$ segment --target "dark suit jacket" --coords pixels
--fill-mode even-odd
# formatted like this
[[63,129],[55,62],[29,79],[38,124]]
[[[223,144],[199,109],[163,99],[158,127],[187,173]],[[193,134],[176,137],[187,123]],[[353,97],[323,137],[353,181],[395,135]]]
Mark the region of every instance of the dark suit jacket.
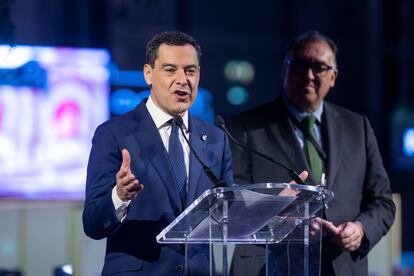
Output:
[[[84,231],[90,237],[96,239],[107,238],[107,245],[103,275],[146,275],[176,275],[183,274],[184,254],[182,246],[164,245],[156,243],[156,235],[183,211],[177,186],[174,182],[173,169],[158,131],[143,101],[132,111],[108,121],[98,127],[95,133],[89,161],[86,188],[86,197],[83,218]],[[219,179],[223,179],[228,183],[232,183],[231,156],[229,143],[223,132],[217,128],[190,115],[189,120],[190,141],[201,158],[211,169]],[[111,192],[115,184],[115,176],[121,166],[122,160],[121,149],[128,149],[131,156],[131,171],[145,187],[130,204],[127,213],[126,219],[121,223],[117,219],[111,197]],[[201,193],[212,187],[212,184],[193,155],[190,155],[189,185],[186,206],[193,202]],[[190,268],[193,274],[198,275],[197,266],[206,260],[194,253],[190,258],[194,266]],[[207,140],[201,139],[201,135],[207,135]],[[203,273],[208,273],[208,264],[206,269]]]
[[[326,166],[327,182],[327,189],[334,191],[334,199],[329,203],[329,207],[326,211],[326,218],[337,225],[347,221],[357,220],[363,224],[365,229],[365,236],[363,244],[359,250],[352,253],[343,251],[327,240],[323,244],[323,266],[332,265],[336,275],[367,275],[367,261],[366,254],[387,232],[394,220],[395,207],[392,200],[389,180],[383,164],[374,134],[366,117],[360,115],[325,101],[321,127],[323,146],[327,154]],[[252,148],[268,155],[298,172],[305,170],[310,171],[306,158],[293,131],[293,126],[281,96],[277,101],[268,103],[235,116],[229,120],[228,127],[235,137]],[[234,177],[236,183],[287,182],[291,180],[286,170],[271,163],[260,157],[252,155],[232,144]],[[310,177],[307,184],[314,185],[314,180]]]

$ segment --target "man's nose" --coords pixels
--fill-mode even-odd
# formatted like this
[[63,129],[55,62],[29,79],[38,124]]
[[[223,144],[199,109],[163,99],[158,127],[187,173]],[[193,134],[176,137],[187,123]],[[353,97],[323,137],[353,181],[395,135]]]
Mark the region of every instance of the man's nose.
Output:
[[306,72],[306,76],[310,79],[315,79],[315,75],[312,69],[312,67],[308,67]]
[[187,85],[188,83],[188,79],[185,71],[183,70],[178,70],[177,73],[176,83],[182,85]]

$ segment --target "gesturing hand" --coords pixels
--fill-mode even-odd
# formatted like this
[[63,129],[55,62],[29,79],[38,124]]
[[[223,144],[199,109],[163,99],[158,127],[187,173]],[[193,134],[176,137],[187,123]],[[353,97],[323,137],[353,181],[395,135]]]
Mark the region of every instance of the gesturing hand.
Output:
[[120,168],[116,176],[116,190],[119,197],[122,201],[126,201],[134,199],[137,195],[144,187],[135,177],[132,173],[130,167],[131,162],[131,158],[129,153],[126,149],[122,149],[122,163]]
[[339,237],[338,238],[338,244],[340,244],[343,248],[344,249],[350,251],[354,251],[358,249],[360,247],[362,239],[364,235],[364,232],[360,223],[354,222],[349,221],[338,226],[342,229],[342,230]]
[[[364,235],[364,231],[360,223],[354,222],[349,221],[339,225],[340,226],[335,226],[332,222],[325,220],[321,218],[315,218],[314,221],[323,226],[331,233],[331,240],[339,246],[344,250],[349,251],[355,251],[360,247],[362,239]],[[314,225],[314,229],[316,227],[318,225]]]

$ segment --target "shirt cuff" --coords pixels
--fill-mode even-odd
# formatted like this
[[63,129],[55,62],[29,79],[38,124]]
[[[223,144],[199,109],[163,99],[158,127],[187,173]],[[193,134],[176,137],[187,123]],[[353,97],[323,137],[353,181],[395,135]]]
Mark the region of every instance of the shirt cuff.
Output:
[[127,209],[131,201],[132,200],[125,201],[125,202],[120,199],[118,195],[116,190],[116,186],[114,186],[114,187],[112,190],[112,194],[111,194],[113,205],[114,205],[115,213],[117,217],[120,222],[123,222],[126,217],[127,211]]

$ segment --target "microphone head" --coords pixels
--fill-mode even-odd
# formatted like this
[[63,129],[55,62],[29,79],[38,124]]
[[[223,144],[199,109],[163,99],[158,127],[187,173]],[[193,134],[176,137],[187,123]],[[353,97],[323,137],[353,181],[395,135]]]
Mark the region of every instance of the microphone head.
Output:
[[174,119],[177,125],[181,128],[183,125],[183,120],[181,116],[177,115],[178,116],[174,116]]
[[225,126],[225,122],[223,118],[219,115],[217,114],[215,117],[215,122],[216,126],[220,128],[224,128]]

